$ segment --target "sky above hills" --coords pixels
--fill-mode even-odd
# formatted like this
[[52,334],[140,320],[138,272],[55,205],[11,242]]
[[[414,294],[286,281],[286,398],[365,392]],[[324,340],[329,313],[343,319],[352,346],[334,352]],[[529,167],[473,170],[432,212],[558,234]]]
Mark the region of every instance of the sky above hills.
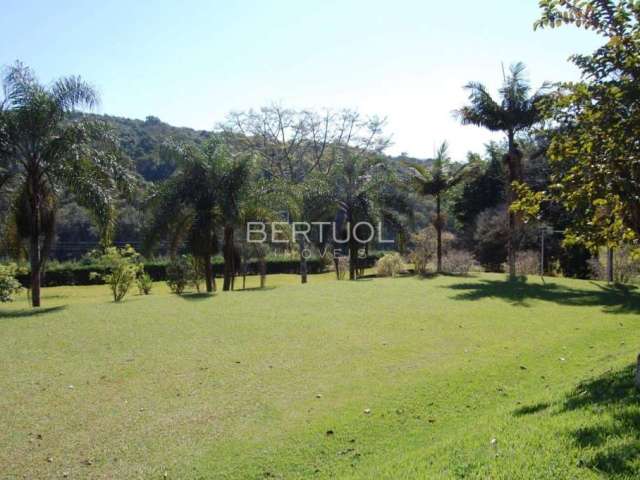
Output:
[[229,111],[255,108],[275,102],[294,108],[355,108],[364,113],[387,117],[394,144],[389,153],[405,152],[416,157],[431,157],[437,144],[447,139],[455,159],[463,159],[467,151],[481,151],[487,140],[501,138],[478,128],[459,125],[451,113],[467,101],[463,85],[471,80],[485,82],[493,91],[500,85],[503,65],[522,60],[528,67],[534,88],[544,81],[577,80],[579,71],[567,61],[572,53],[592,51],[602,41],[592,34],[569,27],[534,32],[532,26],[539,13],[536,0],[461,0],[453,1],[397,0],[393,2],[372,0],[312,1],[295,0],[241,1],[196,0],[140,2],[112,0],[102,2],[31,0],[4,0],[0,17],[0,64],[8,65],[18,58],[33,68],[44,82],[65,74],[80,74],[96,86],[102,95],[98,112],[140,119],[152,114],[173,125],[211,130]]

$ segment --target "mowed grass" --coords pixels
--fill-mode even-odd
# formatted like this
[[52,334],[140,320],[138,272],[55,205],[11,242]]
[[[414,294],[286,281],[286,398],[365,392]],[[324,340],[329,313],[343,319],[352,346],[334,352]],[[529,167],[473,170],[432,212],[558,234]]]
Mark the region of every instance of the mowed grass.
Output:
[[[150,296],[131,295],[121,304],[112,303],[105,286],[48,288],[44,290],[43,307],[38,314],[27,308],[24,300],[0,307],[0,478],[164,478],[187,479],[232,478],[505,478],[637,478],[640,474],[640,397],[634,389],[632,362],[640,348],[640,296],[634,289],[616,289],[585,281],[553,279],[508,283],[499,274],[462,277],[375,279],[337,282],[328,274],[311,277],[308,285],[299,285],[297,276],[270,276],[268,289],[176,297],[158,283]],[[258,279],[250,277],[248,287],[255,287]]]

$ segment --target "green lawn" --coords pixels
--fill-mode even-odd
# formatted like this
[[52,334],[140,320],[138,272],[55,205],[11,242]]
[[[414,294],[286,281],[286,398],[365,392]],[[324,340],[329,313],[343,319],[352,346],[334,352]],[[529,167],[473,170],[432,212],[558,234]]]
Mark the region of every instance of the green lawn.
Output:
[[310,277],[309,285],[298,285],[296,276],[271,276],[269,289],[177,297],[158,284],[150,297],[131,295],[121,304],[112,304],[106,286],[45,288],[41,313],[34,314],[22,300],[0,308],[0,478],[165,478],[184,479],[233,478],[506,478],[638,478],[640,474],[640,395],[634,391],[631,364],[640,348],[640,294],[632,290],[615,290],[593,282],[550,279],[507,284],[501,276],[377,279],[338,282],[330,274]]

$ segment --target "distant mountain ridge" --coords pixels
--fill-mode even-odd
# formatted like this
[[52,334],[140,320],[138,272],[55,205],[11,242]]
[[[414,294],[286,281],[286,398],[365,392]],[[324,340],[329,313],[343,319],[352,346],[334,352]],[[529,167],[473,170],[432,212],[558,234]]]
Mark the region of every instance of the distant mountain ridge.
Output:
[[[148,116],[145,120],[133,119],[105,114],[101,115],[95,114],[83,114],[84,116],[104,121],[114,127],[120,139],[122,148],[133,161],[137,172],[146,180],[155,182],[164,180],[170,176],[175,169],[175,165],[172,161],[161,158],[160,153],[161,144],[169,139],[181,142],[200,144],[210,137],[212,131],[198,130],[187,127],[176,127],[164,122],[155,116]],[[428,162],[428,160],[414,158],[403,154],[398,156],[389,156],[390,160],[412,162]]]
[[161,181],[169,177],[175,169],[175,163],[166,159],[161,159],[160,152],[161,145],[169,139],[181,142],[200,144],[210,136],[211,132],[184,127],[176,127],[168,124],[153,116],[148,116],[145,120],[133,119],[109,115],[83,114],[84,116],[107,122],[115,129],[120,140],[122,149],[133,160],[137,172],[147,181]]

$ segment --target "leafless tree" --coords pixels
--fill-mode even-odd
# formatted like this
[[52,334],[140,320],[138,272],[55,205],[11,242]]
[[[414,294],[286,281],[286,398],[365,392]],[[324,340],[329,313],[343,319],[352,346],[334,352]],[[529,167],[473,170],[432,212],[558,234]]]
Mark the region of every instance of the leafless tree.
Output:
[[364,116],[356,111],[347,109],[336,111],[326,109],[321,111],[287,109],[276,104],[256,110],[230,113],[219,128],[225,135],[229,143],[237,149],[254,153],[262,160],[262,167],[270,176],[277,176],[295,183],[303,182],[312,172],[330,175],[343,148],[356,149],[360,153],[381,153],[390,145],[390,138],[384,134],[385,119]]

